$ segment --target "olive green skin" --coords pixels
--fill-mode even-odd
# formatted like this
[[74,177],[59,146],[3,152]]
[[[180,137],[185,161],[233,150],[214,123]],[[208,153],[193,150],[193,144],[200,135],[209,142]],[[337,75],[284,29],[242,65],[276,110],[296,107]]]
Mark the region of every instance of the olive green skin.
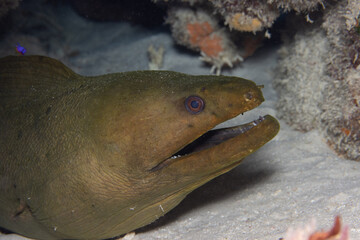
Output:
[[[176,159],[169,159],[174,153],[218,124],[256,107],[264,100],[260,89],[251,81],[235,77],[215,76],[194,76],[168,71],[140,71],[111,74],[93,77],[86,77],[76,74],[57,60],[40,56],[11,56],[0,59],[0,226],[11,231],[36,239],[106,239],[123,234],[150,223],[174,208],[186,195],[201,185],[237,166],[245,156],[255,151],[275,136],[280,128],[278,122],[270,116],[260,124],[243,134],[211,148]],[[200,114],[191,114],[184,106],[185,99],[192,95],[200,96],[205,102],[205,109]],[[161,162],[163,167],[153,171]]]

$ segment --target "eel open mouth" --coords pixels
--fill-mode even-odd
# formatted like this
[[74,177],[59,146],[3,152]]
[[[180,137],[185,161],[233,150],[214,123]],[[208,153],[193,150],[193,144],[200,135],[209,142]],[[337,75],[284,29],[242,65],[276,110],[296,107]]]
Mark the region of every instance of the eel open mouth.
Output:
[[256,126],[260,125],[268,116],[260,116],[259,118],[248,123],[232,127],[211,130],[205,133],[198,138],[193,141],[174,154],[169,158],[160,163],[151,169],[149,170],[152,172],[159,170],[168,165],[173,161],[184,156],[198,152],[212,147],[220,144],[230,139],[245,133],[247,132]]

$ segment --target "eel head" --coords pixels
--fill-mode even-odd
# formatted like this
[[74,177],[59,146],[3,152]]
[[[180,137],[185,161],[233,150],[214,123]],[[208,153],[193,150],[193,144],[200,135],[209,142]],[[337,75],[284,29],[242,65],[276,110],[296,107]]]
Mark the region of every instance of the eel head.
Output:
[[173,72],[161,71],[141,71],[129,73],[121,78],[127,79],[126,84],[116,82],[98,95],[95,101],[91,103],[93,116],[92,123],[88,125],[99,147],[101,145],[102,166],[106,166],[113,171],[114,179],[121,179],[120,191],[111,191],[110,196],[116,199],[126,196],[129,200],[126,209],[131,215],[121,224],[127,232],[153,221],[173,208],[190,192],[210,180],[230,170],[240,164],[242,159],[256,150],[273,138],[279,130],[279,125],[276,119],[268,115],[260,117],[249,123],[242,125],[223,129],[211,130],[217,125],[258,106],[264,101],[260,87],[251,81],[236,77],[214,76],[192,76]]

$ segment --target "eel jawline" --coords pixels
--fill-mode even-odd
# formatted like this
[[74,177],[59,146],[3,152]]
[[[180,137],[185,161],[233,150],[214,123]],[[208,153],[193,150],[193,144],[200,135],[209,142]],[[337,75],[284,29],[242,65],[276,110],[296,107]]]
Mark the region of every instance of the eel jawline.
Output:
[[217,129],[208,131],[198,138],[189,144],[184,147],[169,158],[165,160],[148,171],[152,172],[157,171],[168,165],[175,159],[194,153],[207,149],[220,144],[230,139],[247,132],[254,127],[262,123],[266,118],[260,115],[259,118],[248,123],[232,127],[226,128]]

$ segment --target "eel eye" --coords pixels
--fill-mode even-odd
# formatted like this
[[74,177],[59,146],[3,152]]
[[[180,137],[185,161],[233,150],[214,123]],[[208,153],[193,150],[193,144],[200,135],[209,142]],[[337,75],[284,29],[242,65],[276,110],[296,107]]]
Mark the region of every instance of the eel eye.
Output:
[[201,112],[204,108],[205,107],[205,103],[204,103],[203,99],[197,96],[190,96],[186,98],[185,102],[185,106],[188,112],[192,114],[197,114]]

